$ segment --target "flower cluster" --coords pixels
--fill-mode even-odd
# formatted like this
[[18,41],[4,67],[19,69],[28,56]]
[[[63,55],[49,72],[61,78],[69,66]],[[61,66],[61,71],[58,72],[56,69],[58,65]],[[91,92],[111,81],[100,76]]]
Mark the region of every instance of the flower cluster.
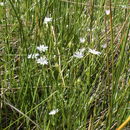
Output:
[[[28,55],[28,59],[36,59],[36,62],[39,64],[43,65],[47,65],[48,63],[48,58],[47,60],[46,56],[42,56],[41,58],[39,53],[34,53],[36,54],[30,54]],[[72,57],[74,57],[80,59],[84,57],[84,51],[87,49],[84,48],[82,48],[80,49],[74,53]],[[35,48],[41,53],[44,52],[48,50],[48,46],[42,45],[39,46]],[[88,52],[95,55],[101,55],[101,52],[97,51],[94,49],[88,48]],[[106,48],[106,44],[105,43],[103,47],[102,45],[102,48]]]
[[[44,56],[43,57],[39,57],[40,55],[39,53],[31,54],[28,55],[28,59],[36,59],[36,61],[38,64],[41,64],[41,65],[47,65],[48,64],[48,61],[47,58]],[[48,46],[45,46],[45,45],[41,45],[37,47],[37,50],[41,53],[41,52],[44,52],[48,50]],[[38,57],[39,57],[39,58]]]
[[[73,54],[73,57],[79,58],[83,58],[84,56],[84,54],[85,48],[82,48],[80,49]],[[88,52],[95,55],[100,55],[102,53],[98,51],[97,51],[94,49],[88,48]]]

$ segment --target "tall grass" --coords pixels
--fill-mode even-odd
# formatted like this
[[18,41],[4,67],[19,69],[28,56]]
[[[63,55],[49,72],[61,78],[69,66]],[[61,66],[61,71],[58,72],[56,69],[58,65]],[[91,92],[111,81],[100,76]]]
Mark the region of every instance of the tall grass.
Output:
[[[35,130],[51,130],[55,129],[62,130],[102,130],[113,130],[120,126],[130,115],[130,101],[130,78],[129,58],[130,40],[130,12],[129,14],[130,5],[129,0],[102,0],[98,1],[90,0],[69,1],[65,0],[4,0],[4,5],[0,5],[0,43],[1,60],[0,64],[1,74],[1,90],[0,123],[0,129],[3,130],[16,129]],[[42,56],[46,56],[49,64],[45,65],[38,64],[35,59],[29,59],[27,55],[39,53]],[[83,58],[77,58],[73,56],[75,52],[84,47],[85,49]],[[37,52],[37,46],[42,45],[48,46],[48,50],[42,53]],[[100,55],[96,55],[89,52],[89,48],[94,49],[101,53]],[[44,21],[47,16],[53,20],[45,24]],[[49,115],[50,111],[54,110],[58,109],[57,113],[53,115]],[[110,10],[110,15],[105,13],[106,10]],[[85,38],[84,43],[79,39]],[[126,128],[130,128],[129,124],[127,124]]]

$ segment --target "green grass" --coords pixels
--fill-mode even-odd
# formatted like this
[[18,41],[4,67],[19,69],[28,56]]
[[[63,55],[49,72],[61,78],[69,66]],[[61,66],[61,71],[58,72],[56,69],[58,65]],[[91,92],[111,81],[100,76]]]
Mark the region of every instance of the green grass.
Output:
[[[0,55],[1,59],[0,66],[1,81],[0,96],[1,103],[0,110],[0,129],[3,130],[21,129],[26,130],[87,130],[113,130],[119,127],[130,115],[130,67],[130,56],[130,5],[129,0],[102,0],[98,1],[90,0],[77,0],[73,1],[59,0],[9,0],[5,0],[4,6],[0,5]],[[36,48],[40,45],[44,45],[48,46],[48,50],[45,52],[40,54],[40,56],[46,56],[48,60],[48,65],[41,65],[37,63],[35,59],[28,59],[29,54],[39,53],[39,52]],[[80,59],[72,56],[77,50],[85,47],[84,57]],[[102,53],[100,55],[96,55],[89,53],[89,48],[94,49]],[[49,17],[53,20],[46,25],[44,22],[45,17]],[[60,110],[54,115],[49,115],[49,112],[54,109]],[[108,9],[111,10],[110,15],[106,15],[104,11]],[[79,38],[85,38],[85,42],[81,43]],[[125,128],[130,128],[130,122]],[[106,44],[106,48],[101,47]]]

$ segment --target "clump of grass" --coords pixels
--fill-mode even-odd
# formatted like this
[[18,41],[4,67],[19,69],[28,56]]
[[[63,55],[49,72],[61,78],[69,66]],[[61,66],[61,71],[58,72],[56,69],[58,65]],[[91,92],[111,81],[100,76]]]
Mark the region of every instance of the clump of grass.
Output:
[[[114,129],[121,125],[129,116],[129,95],[130,88],[129,71],[129,52],[130,34],[129,30],[130,26],[129,1],[116,0],[110,1],[88,1],[82,0],[78,2],[62,0],[50,0],[44,1],[40,0],[20,1],[9,0],[0,5],[0,24],[0,43],[1,61],[0,65],[1,71],[1,95],[1,117],[0,115],[1,129],[5,130],[10,129],[63,129],[86,129],[92,130],[99,129]],[[129,128],[129,124],[125,127]]]

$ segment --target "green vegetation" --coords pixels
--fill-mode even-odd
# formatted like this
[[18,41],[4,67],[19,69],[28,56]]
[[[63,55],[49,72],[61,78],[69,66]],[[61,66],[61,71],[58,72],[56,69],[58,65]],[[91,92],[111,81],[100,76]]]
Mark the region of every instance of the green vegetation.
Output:
[[[0,54],[1,58],[0,67],[1,82],[0,95],[0,129],[3,130],[87,130],[113,130],[120,126],[130,115],[130,70],[129,66],[130,56],[130,5],[129,0],[101,0],[97,1],[91,0],[31,0],[6,0],[0,4]],[[130,129],[130,123],[125,127]],[[44,45],[38,50],[39,45]]]

